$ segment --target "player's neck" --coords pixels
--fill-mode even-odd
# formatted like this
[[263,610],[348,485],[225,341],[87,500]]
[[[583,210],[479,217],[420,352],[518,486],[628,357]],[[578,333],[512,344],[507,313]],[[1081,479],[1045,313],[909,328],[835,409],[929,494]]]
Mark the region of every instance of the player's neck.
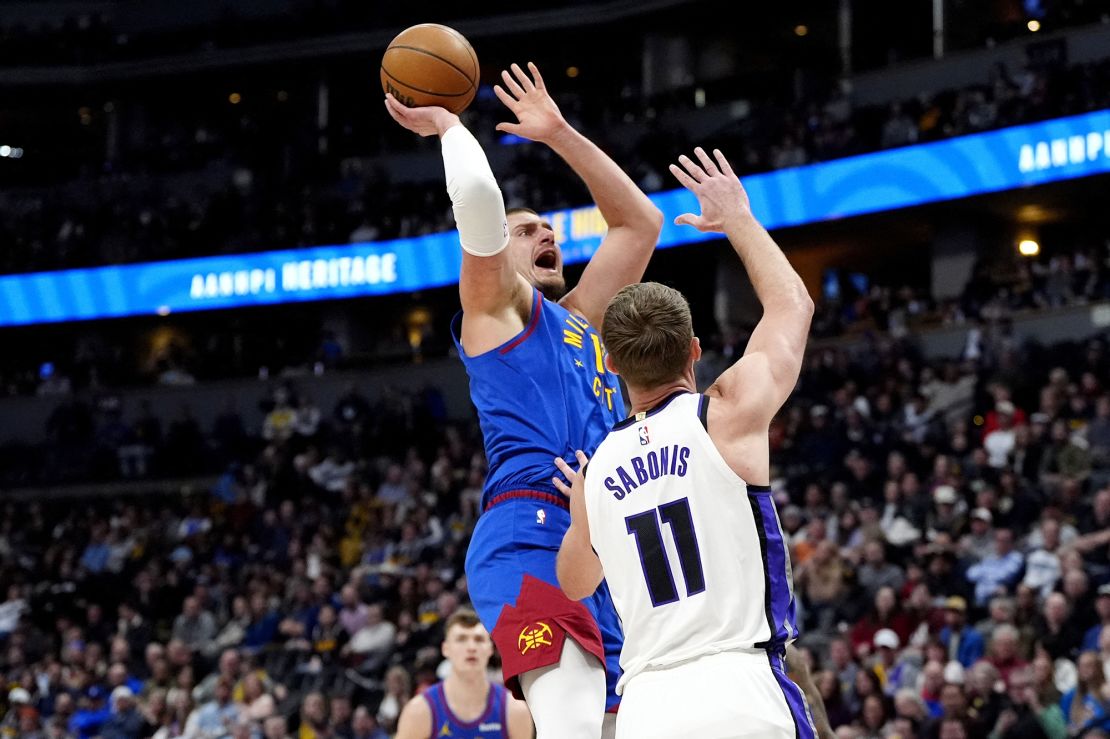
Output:
[[630,405],[630,416],[642,412],[649,411],[675,392],[696,392],[696,387],[692,379],[684,377],[668,383],[649,389],[639,389],[629,386],[628,390]]

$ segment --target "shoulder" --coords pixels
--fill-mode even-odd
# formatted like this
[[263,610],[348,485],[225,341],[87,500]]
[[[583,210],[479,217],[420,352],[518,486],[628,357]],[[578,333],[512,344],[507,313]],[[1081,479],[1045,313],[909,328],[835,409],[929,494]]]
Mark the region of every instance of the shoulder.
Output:
[[414,696],[405,704],[398,718],[398,737],[405,737],[426,736],[430,734],[433,717],[432,707],[430,701],[429,690]]

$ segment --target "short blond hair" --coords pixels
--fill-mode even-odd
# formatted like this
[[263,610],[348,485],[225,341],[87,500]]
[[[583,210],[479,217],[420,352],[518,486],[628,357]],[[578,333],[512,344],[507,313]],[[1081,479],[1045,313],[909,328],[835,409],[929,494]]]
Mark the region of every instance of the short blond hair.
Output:
[[476,612],[469,608],[461,607],[450,615],[445,624],[444,636],[455,626],[460,626],[464,628],[471,628],[480,624],[481,622]]
[[686,368],[690,354],[690,343],[694,336],[689,306],[684,296],[677,290],[655,282],[646,282],[627,286],[619,291],[611,300],[605,312],[601,332],[613,365],[629,385],[639,388],[652,388],[678,378]]

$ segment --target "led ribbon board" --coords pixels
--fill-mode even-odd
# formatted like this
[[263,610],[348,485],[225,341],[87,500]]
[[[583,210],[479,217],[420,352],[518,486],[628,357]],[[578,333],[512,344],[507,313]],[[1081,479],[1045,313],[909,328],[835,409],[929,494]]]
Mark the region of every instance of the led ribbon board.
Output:
[[[408,239],[30,274],[0,276],[0,326],[7,326],[380,295],[443,286],[456,283],[461,259],[455,231]],[[1093,113],[847,158],[743,178],[754,212],[770,230],[1110,172],[1110,109]],[[547,213],[568,264],[587,260],[599,245],[607,227],[596,208],[588,207]],[[698,208],[694,195],[681,189],[654,194],[652,199],[665,215],[660,249],[719,237],[672,224],[675,216]]]

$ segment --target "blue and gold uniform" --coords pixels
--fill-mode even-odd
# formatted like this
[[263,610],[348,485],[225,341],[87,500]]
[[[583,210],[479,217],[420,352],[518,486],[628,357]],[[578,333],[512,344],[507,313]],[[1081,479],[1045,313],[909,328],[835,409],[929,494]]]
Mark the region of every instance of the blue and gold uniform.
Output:
[[585,601],[572,602],[563,595],[556,576],[556,556],[570,521],[567,499],[550,483],[556,472],[552,459],[559,455],[576,467],[575,450],[580,449],[590,456],[614,424],[626,415],[617,377],[605,369],[600,335],[586,320],[533,290],[531,318],[521,333],[503,345],[477,356],[467,356],[460,343],[461,313],[453,319],[452,334],[469,375],[471,398],[478,412],[489,468],[482,500],[482,511],[465,559],[468,585],[473,604],[501,653],[506,685],[520,696],[516,678],[524,672],[558,662],[567,633],[606,665],[609,709],[615,708],[622,633],[605,583]]
[[486,708],[480,718],[469,722],[463,721],[454,714],[447,701],[442,681],[428,688],[423,694],[431,709],[433,730],[432,738],[449,737],[456,739],[505,739],[509,737],[507,709],[508,694],[506,688],[490,683]]

